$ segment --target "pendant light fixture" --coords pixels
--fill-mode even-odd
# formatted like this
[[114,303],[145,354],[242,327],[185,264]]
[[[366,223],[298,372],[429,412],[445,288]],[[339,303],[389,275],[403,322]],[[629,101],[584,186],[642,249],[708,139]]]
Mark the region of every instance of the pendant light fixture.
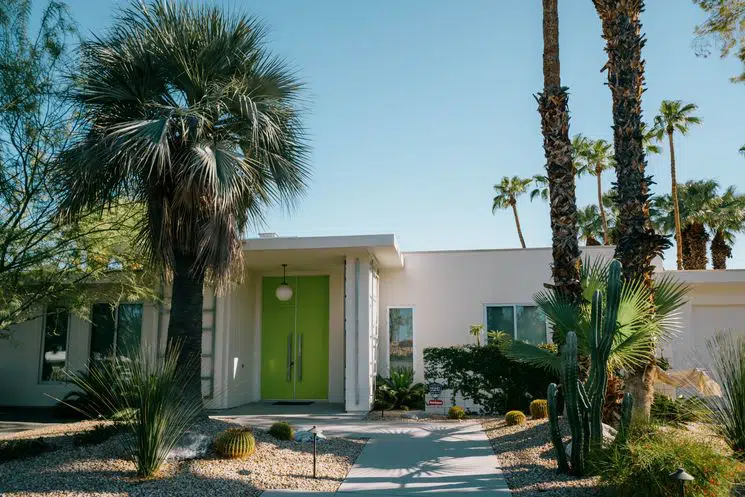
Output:
[[292,288],[287,284],[286,279],[286,270],[287,264],[282,264],[283,270],[283,281],[280,286],[277,287],[275,294],[276,298],[281,301],[287,301],[291,299],[293,294]]

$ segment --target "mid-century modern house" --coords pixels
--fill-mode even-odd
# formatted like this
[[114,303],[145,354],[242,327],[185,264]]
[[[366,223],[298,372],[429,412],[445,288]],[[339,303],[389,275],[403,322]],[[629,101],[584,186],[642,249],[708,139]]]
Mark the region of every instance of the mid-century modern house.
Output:
[[[346,411],[365,411],[371,407],[376,373],[387,374],[391,367],[410,366],[422,381],[424,348],[472,343],[468,326],[483,323],[486,329],[505,330],[518,339],[541,343],[548,340],[548,326],[531,299],[550,278],[551,248],[401,252],[393,235],[310,237],[281,237],[266,235],[244,241],[245,273],[240,284],[224,295],[206,295],[203,318],[202,388],[207,407],[222,409],[259,401],[310,400],[344,404]],[[50,309],[45,316],[19,325],[8,339],[0,340],[0,406],[51,406],[69,391],[60,370],[82,370],[90,360],[134,344],[164,353],[169,315],[167,298],[163,303],[127,303],[113,309],[105,304],[95,305],[88,320],[62,310]],[[675,276],[694,287],[682,314],[684,330],[662,350],[675,369],[706,365],[705,341],[717,331],[745,329],[745,270],[674,271]],[[614,249],[607,247],[584,247],[582,256],[610,258]]]

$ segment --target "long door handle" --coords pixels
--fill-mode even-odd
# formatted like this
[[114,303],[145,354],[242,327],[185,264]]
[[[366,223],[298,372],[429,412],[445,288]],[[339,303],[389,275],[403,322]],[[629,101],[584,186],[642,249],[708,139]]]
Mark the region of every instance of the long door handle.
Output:
[[298,338],[298,342],[297,375],[298,381],[302,381],[303,377],[303,336],[301,333]]
[[292,381],[292,369],[294,364],[293,360],[292,349],[292,339],[293,333],[289,333],[287,340],[287,369],[286,378],[288,382]]

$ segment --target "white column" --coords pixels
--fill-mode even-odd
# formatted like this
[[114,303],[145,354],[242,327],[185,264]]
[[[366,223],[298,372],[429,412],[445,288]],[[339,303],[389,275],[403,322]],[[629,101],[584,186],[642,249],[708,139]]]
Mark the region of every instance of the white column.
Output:
[[346,342],[345,385],[345,410],[350,411],[366,411],[370,409],[372,404],[371,377],[372,360],[370,342],[369,290],[370,286],[370,264],[368,258],[352,257],[347,257],[346,261],[345,288],[345,338]]

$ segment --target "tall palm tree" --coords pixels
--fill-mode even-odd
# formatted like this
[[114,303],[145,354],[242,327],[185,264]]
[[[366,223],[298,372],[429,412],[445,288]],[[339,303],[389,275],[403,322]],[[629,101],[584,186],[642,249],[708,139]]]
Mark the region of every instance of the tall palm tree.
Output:
[[659,111],[655,118],[652,131],[659,142],[667,135],[670,155],[671,181],[671,189],[675,220],[675,235],[677,251],[677,266],[678,270],[682,269],[682,239],[680,215],[677,198],[677,178],[674,143],[674,134],[676,130],[682,135],[687,134],[691,125],[700,124],[702,119],[692,114],[699,108],[693,103],[685,104],[679,100],[662,100]]
[[710,247],[713,269],[726,269],[726,260],[732,256],[732,246],[735,240],[735,234],[745,230],[745,195],[738,194],[734,186],[729,186],[719,200],[719,207],[712,212],[710,220],[710,226],[713,236]]
[[552,273],[554,284],[559,291],[569,296],[576,301],[580,300],[579,268],[580,256],[577,225],[577,215],[575,181],[575,170],[572,158],[572,150],[569,133],[568,92],[561,84],[559,50],[559,21],[557,0],[543,0],[543,39],[544,43],[543,64],[544,88],[536,97],[541,120],[547,174],[549,185],[552,238]]
[[527,192],[528,187],[533,180],[529,178],[521,178],[517,176],[509,177],[504,176],[500,183],[493,186],[496,194],[493,200],[492,212],[494,213],[500,209],[512,208],[515,222],[519,238],[522,248],[526,248],[526,246],[522,232],[517,209],[517,198]]
[[660,154],[662,150],[660,145],[658,143],[655,130],[653,129],[648,129],[647,124],[643,122],[641,127],[642,133],[642,142],[644,150],[647,155]]
[[578,219],[579,235],[580,239],[584,239],[587,246],[597,246],[601,245],[599,238],[604,236],[603,225],[597,206],[593,204],[590,204],[578,210],[577,215]]
[[577,169],[579,175],[586,173],[596,177],[597,197],[597,204],[598,210],[602,224],[602,230],[603,244],[607,246],[610,242],[607,218],[603,204],[602,173],[615,167],[614,166],[612,145],[603,139],[594,140],[590,139],[585,139],[587,140],[577,151],[578,164]]
[[179,368],[195,363],[196,373],[188,391],[200,396],[199,372],[201,351],[203,288],[206,280],[216,283],[225,282],[241,260],[241,237],[248,223],[259,221],[267,205],[294,201],[303,191],[308,174],[307,153],[298,100],[302,87],[282,61],[271,55],[265,45],[262,25],[253,17],[226,14],[220,8],[162,0],[132,5],[121,12],[117,22],[104,36],[83,44],[75,98],[88,125],[81,129],[75,146],[60,158],[60,177],[68,192],[62,203],[72,214],[85,206],[105,206],[118,197],[127,197],[146,204],[146,215],[138,236],[151,259],[173,275],[172,304],[168,329],[169,343],[180,342]]
[[[608,56],[606,68],[608,86],[611,91],[616,171],[617,180],[616,184],[618,213],[616,228],[617,240],[615,256],[622,263],[625,280],[636,280],[640,278],[650,290],[653,285],[653,259],[662,253],[669,243],[666,238],[655,233],[649,217],[649,205],[651,178],[645,173],[646,165],[642,111],[642,97],[644,90],[644,63],[642,51],[645,41],[641,31],[640,15],[644,8],[644,1],[592,0],[602,24],[602,36],[606,43],[605,50]],[[635,416],[644,419],[649,418],[653,396],[653,387],[655,378],[654,357],[654,347],[649,347],[646,364],[632,370],[625,382],[627,390],[634,396]]]

